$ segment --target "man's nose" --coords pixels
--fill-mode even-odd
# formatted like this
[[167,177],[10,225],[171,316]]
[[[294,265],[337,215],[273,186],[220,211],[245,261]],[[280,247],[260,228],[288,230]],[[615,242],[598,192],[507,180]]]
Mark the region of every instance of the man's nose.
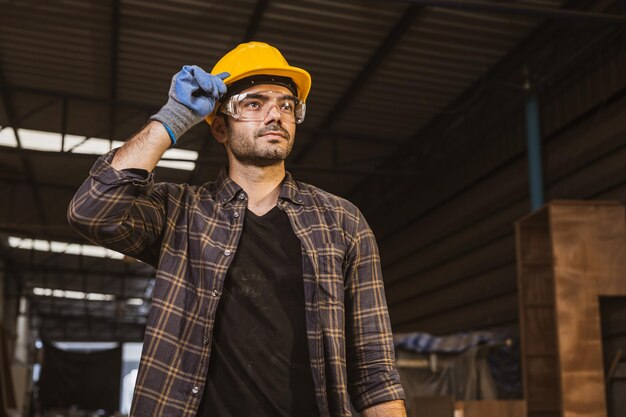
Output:
[[273,121],[280,121],[282,115],[279,109],[277,104],[273,103],[269,103],[269,108],[266,115],[263,121],[267,124]]

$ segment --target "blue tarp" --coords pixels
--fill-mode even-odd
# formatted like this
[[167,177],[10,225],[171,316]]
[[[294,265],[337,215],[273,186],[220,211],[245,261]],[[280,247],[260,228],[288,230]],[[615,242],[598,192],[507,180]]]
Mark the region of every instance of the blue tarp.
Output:
[[394,340],[396,349],[407,351],[420,355],[440,354],[459,355],[477,346],[490,346],[487,361],[497,388],[499,398],[521,398],[522,392],[520,355],[519,350],[519,340],[517,334],[510,332],[482,331],[480,332],[466,332],[443,336],[434,336],[428,333],[419,332],[395,335]]
[[466,332],[443,336],[434,336],[428,333],[419,332],[397,335],[395,338],[395,344],[396,348],[419,353],[459,353],[463,352],[469,348],[480,345],[499,345],[506,341],[509,337],[506,333],[486,332]]

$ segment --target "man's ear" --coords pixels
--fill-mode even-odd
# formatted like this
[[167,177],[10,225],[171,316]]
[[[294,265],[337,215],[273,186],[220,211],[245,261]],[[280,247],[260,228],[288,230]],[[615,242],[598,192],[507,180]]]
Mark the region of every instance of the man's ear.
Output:
[[227,133],[227,129],[223,117],[218,116],[213,119],[211,126],[211,131],[214,137],[219,143],[224,144],[226,143],[228,134]]

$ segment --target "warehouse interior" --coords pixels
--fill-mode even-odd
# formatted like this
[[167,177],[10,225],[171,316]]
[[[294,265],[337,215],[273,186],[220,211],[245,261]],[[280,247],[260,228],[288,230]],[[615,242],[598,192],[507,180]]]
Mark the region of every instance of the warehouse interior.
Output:
[[[291,64],[307,69],[313,78],[305,122],[298,126],[296,142],[285,167],[298,179],[350,200],[361,210],[375,234],[380,252],[387,300],[410,416],[623,416],[626,409],[626,239],[626,3],[622,0],[303,0],[204,0],[0,0],[0,186],[4,200],[0,207],[0,416],[128,415],[129,392],[126,386],[136,373],[156,271],[140,261],[94,245],[69,227],[66,208],[98,157],[128,139],[165,103],[171,78],[185,63],[207,68],[241,42],[262,41],[278,47]],[[215,178],[227,159],[205,123],[200,123],[167,152],[155,171],[157,181],[200,185]],[[72,389],[93,392],[73,397],[57,383],[76,372]],[[98,383],[79,373],[82,367],[98,374]],[[425,385],[436,374],[442,386]],[[460,372],[458,362],[473,371]]]

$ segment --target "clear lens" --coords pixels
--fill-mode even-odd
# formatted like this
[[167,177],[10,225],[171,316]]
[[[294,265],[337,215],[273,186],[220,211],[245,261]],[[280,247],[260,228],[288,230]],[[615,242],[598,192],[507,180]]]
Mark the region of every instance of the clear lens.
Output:
[[221,112],[241,121],[263,121],[273,109],[279,114],[281,119],[287,122],[300,123],[304,120],[306,109],[306,105],[296,97],[279,92],[273,91],[261,91],[238,94],[231,97],[222,105]]

